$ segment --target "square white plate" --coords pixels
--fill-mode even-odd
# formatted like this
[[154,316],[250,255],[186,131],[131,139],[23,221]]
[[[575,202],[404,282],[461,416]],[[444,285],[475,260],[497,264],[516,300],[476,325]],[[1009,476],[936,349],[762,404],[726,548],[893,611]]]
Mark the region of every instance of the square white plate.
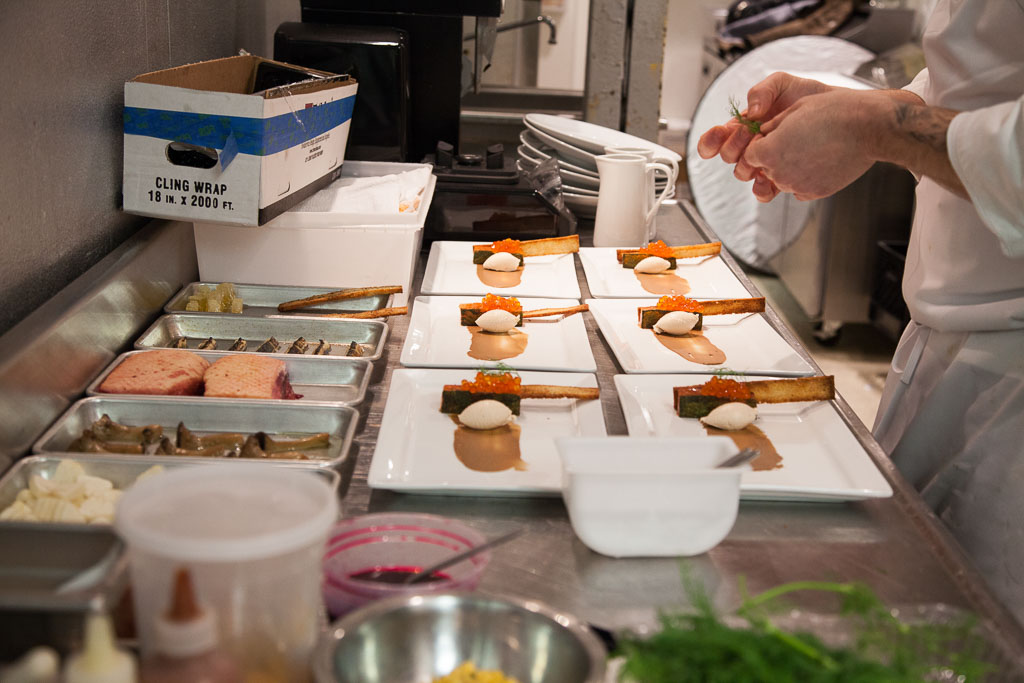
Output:
[[[579,254],[592,296],[599,298],[629,298],[659,296],[643,288],[634,270],[625,268],[616,260],[616,248],[581,248]],[[691,289],[677,293],[696,299],[716,299],[743,298],[751,295],[719,256],[678,259],[676,269],[667,272],[685,280]]]
[[[474,378],[471,370],[396,369],[393,373],[378,440],[368,474],[368,483],[372,488],[435,494],[516,496],[561,495],[561,461],[553,439],[563,436],[605,436],[606,432],[600,400],[580,401],[568,399],[526,399],[515,422],[521,427],[520,446],[521,457],[526,463],[525,470],[507,469],[491,472],[471,470],[456,457],[453,442],[457,426],[450,416],[439,411],[443,386]],[[597,383],[595,374],[522,372],[522,383],[595,387]]]
[[654,305],[658,299],[590,299],[585,301],[624,371],[628,373],[706,373],[721,369],[760,375],[797,376],[813,374],[814,370],[760,314],[717,315],[704,317],[704,333],[707,339],[725,353],[726,361],[719,365],[705,365],[690,361],[664,347],[655,337],[654,330],[639,328],[637,311],[638,307]]
[[[833,403],[823,401],[760,405],[755,423],[771,441],[782,458],[782,467],[774,470],[743,472],[740,496],[744,499],[817,501],[836,501],[891,497],[891,487],[839,414]],[[672,387],[700,384],[710,379],[712,375],[616,375],[614,379],[630,436],[689,437],[707,435],[698,419],[678,417],[672,406]]]
[[437,241],[432,244],[421,289],[422,294],[471,295],[498,294],[504,296],[523,296],[579,299],[581,295],[577,279],[573,254],[527,257],[522,272],[521,282],[516,286],[498,288],[484,284],[477,275],[477,266],[472,263],[472,246],[479,243],[455,241]]
[[[527,334],[526,348],[521,354],[498,361],[483,360],[469,356],[473,338],[468,328],[461,325],[459,304],[479,302],[481,297],[423,296],[415,299],[400,361],[403,366],[421,367],[475,368],[503,363],[519,370],[550,370],[574,372],[596,372],[596,364],[590,346],[582,314],[561,317],[526,319],[522,327],[515,328],[516,334]],[[519,298],[524,310],[573,306],[579,304],[578,300]]]

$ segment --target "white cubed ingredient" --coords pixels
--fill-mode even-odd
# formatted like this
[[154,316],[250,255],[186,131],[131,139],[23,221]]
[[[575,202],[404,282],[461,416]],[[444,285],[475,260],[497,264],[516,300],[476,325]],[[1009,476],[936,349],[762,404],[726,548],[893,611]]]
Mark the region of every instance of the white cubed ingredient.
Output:
[[92,497],[113,489],[113,485],[111,481],[103,478],[89,475],[84,475],[79,478],[78,482],[83,486],[86,497]]
[[489,270],[507,272],[515,271],[519,268],[520,264],[519,258],[508,252],[496,252],[486,259],[483,264],[483,268]]
[[123,491],[116,489],[112,489],[102,493],[99,497],[104,500],[108,501],[112,504],[116,504],[120,498],[123,494]]
[[32,475],[29,480],[29,489],[34,496],[40,497],[53,496],[58,486],[53,482],[39,475]]
[[741,430],[748,426],[755,420],[757,413],[756,408],[745,403],[731,402],[720,405],[700,419],[703,424],[729,431]]
[[518,316],[504,310],[498,309],[494,309],[481,314],[476,320],[476,325],[486,331],[494,333],[502,333],[507,332],[515,327],[518,321]]
[[84,523],[86,519],[75,505],[65,500],[53,497],[44,497],[38,499],[32,507],[32,511],[40,521],[59,522]]
[[98,517],[113,517],[115,506],[115,502],[105,497],[89,497],[78,508],[80,513],[84,516],[86,520],[91,521]]
[[634,267],[635,272],[650,274],[656,274],[668,270],[671,264],[668,260],[657,256],[648,256],[637,263]]
[[5,521],[36,521],[36,517],[32,509],[28,505],[21,501],[16,501],[1,512],[0,513],[0,520]]
[[661,317],[654,325],[654,331],[659,334],[666,334],[676,336],[682,335],[691,331],[696,325],[700,318],[698,314],[684,311],[673,311]]
[[81,477],[85,475],[85,471],[81,464],[75,460],[63,459],[59,464],[51,478],[52,482],[72,483],[76,481]]
[[478,430],[493,429],[507,424],[512,418],[512,411],[503,403],[493,399],[483,399],[472,403],[463,410],[459,416],[460,423],[469,428]]

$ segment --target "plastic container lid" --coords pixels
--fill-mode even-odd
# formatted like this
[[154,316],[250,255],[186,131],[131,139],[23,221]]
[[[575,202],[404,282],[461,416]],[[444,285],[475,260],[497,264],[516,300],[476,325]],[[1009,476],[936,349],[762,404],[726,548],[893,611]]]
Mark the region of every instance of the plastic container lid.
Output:
[[228,465],[206,465],[175,470],[136,483],[119,500],[114,522],[115,529],[129,546],[157,555],[190,562],[236,562],[262,559],[285,554],[324,540],[338,513],[336,493],[323,479],[310,472],[258,464],[232,463]]

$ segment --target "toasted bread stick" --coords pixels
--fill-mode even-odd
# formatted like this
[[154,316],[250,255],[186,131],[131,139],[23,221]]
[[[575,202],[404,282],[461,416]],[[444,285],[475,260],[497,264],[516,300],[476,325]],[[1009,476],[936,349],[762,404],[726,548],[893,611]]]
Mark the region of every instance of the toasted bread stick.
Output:
[[[721,251],[721,242],[699,244],[670,247],[674,258],[686,258],[713,255],[718,255]],[[616,250],[616,255],[617,261],[622,262],[624,254],[631,253],[643,253],[643,248],[639,249],[620,249]]]
[[522,385],[520,393],[522,398],[568,398],[584,400],[589,400],[598,399],[600,396],[598,387],[582,387],[547,385]]
[[470,404],[480,400],[489,399],[500,401],[509,407],[515,415],[519,414],[521,399],[546,399],[566,398],[584,400],[591,400],[600,398],[598,387],[583,387],[544,385],[521,385],[519,393],[488,393],[472,392],[462,389],[460,385],[444,385],[442,393],[441,412],[446,414],[459,413]]
[[759,403],[772,403],[829,400],[834,400],[835,394],[834,377],[830,375],[822,376],[804,377],[788,379],[766,380],[754,380],[745,382],[746,386],[750,389],[755,400]]
[[401,293],[404,289],[399,285],[393,286],[378,286],[342,289],[297,300],[288,301],[278,305],[278,311],[283,312],[297,310],[331,302],[373,296]]
[[[568,236],[521,241],[521,252],[515,252],[524,257],[531,256],[552,255],[579,252],[579,236],[574,234]],[[490,248],[491,244],[473,245],[473,251],[493,253]]]
[[[765,311],[765,300],[762,296],[754,298],[699,301],[701,309],[698,313],[700,317],[699,325],[703,322],[703,316],[710,315],[716,315],[746,313],[756,313]],[[638,308],[638,320],[641,328],[650,329],[665,315],[673,311],[666,309],[660,309],[655,306]]]
[[[537,309],[529,311],[509,312],[518,316],[517,327],[522,326],[524,318],[536,318],[560,315],[567,316],[589,310],[588,304],[568,307]],[[480,310],[478,304],[472,303],[468,304],[460,304],[460,325],[465,326],[471,326],[476,324],[476,319],[485,312]]]
[[404,315],[408,313],[408,306],[401,306],[399,307],[391,307],[358,312],[344,313],[317,313],[317,317],[322,317],[348,319],[365,319]]
[[589,310],[588,304],[581,304],[576,306],[539,309],[524,311],[522,315],[525,318],[535,318],[559,315],[568,316]]
[[703,417],[716,407],[729,402],[742,402],[753,406],[762,403],[775,403],[809,401],[825,401],[835,399],[834,376],[815,376],[788,379],[766,380],[754,380],[740,383],[750,390],[753,396],[748,399],[732,399],[701,394],[702,385],[673,387],[673,401],[677,414],[682,417]]

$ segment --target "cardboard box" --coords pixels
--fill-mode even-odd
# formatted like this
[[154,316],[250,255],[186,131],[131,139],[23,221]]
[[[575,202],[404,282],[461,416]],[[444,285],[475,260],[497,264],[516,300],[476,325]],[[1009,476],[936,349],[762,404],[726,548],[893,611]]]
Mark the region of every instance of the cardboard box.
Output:
[[125,84],[123,194],[125,211],[157,217],[250,226],[262,225],[335,180],[340,175],[357,87],[354,79],[246,55],[197,63],[138,76]]

